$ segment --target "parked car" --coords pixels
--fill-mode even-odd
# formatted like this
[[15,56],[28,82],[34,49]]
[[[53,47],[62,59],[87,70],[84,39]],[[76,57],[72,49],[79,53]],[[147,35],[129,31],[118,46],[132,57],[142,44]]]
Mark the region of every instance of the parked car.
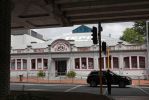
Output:
[[[118,75],[114,73],[111,71],[110,70],[111,78],[111,84],[113,85],[117,85],[121,88],[127,87],[125,86],[127,85],[131,85],[132,81],[132,79],[130,77]],[[90,73],[87,78],[87,83],[92,87],[94,87],[100,84],[99,71],[94,71],[90,72]],[[105,82],[107,82],[106,77],[107,71],[102,71],[102,84],[104,85],[108,84]]]

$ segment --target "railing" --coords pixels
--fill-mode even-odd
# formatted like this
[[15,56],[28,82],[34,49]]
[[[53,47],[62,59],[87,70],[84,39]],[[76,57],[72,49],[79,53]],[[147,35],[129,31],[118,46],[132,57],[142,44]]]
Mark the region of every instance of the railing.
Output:
[[[12,49],[11,51],[12,55],[14,53],[40,53],[49,52],[49,49],[47,48],[40,48],[38,49]],[[110,47],[110,50],[114,50],[112,51],[119,50],[146,50],[147,49],[145,45],[137,46],[132,45],[134,46],[129,45],[131,46],[118,46]],[[91,49],[92,48],[88,49],[90,48],[86,49],[86,51],[90,51]],[[80,51],[80,49],[77,49],[77,51]]]
[[144,45],[138,46],[135,45],[131,46],[132,45],[128,46],[123,46],[119,45],[119,46],[110,47],[110,50],[114,50],[112,51],[119,50],[146,50],[148,48]]
[[[21,83],[19,82],[25,83],[23,82],[28,83],[53,83],[57,84],[55,83],[59,84],[60,83],[71,84],[75,83],[76,84],[88,84],[86,83],[87,75],[78,75],[77,73],[76,77],[72,78],[68,78],[66,75],[66,73],[46,73],[46,76],[45,77],[41,77],[37,76],[37,74],[32,73],[28,73],[26,74],[17,74],[13,76],[11,76],[10,81],[11,82],[17,82]],[[130,75],[127,77],[131,77],[133,81],[132,80],[132,85],[148,85],[149,87],[149,75],[145,75],[139,76],[135,75],[131,76],[133,75],[130,76]]]
[[77,75],[75,78],[71,79],[73,78],[68,78],[65,72],[61,72],[63,73],[47,73],[46,72],[45,77],[40,77],[36,74],[38,73],[27,73],[25,74],[15,73],[15,75],[11,75],[10,80],[10,82],[18,82],[33,83],[74,83],[75,80],[75,83],[82,84],[86,83],[86,80],[87,76],[83,75],[85,76],[81,76]]

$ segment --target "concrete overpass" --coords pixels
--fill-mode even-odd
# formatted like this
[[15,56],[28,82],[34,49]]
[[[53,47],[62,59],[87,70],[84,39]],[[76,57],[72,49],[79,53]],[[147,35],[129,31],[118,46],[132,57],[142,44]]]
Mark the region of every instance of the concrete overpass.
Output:
[[5,100],[5,98],[9,93],[9,84],[10,74],[9,70],[10,62],[10,37],[11,29],[26,29],[48,27],[56,27],[69,26],[79,24],[85,24],[101,22],[103,23],[106,22],[130,21],[137,20],[145,20],[149,18],[149,0],[0,0],[0,54],[0,98],[1,100]]
[[12,20],[11,27],[12,29],[27,28],[33,28],[50,27],[69,26],[79,24],[97,23],[98,21],[105,22],[129,21],[135,20],[148,19],[149,15],[149,0],[12,0]]

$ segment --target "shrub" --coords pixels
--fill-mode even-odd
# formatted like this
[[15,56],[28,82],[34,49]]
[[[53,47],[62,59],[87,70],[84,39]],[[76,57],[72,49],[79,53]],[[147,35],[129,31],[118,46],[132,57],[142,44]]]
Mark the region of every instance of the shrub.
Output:
[[37,73],[38,78],[39,77],[43,77],[41,78],[45,77],[45,72],[41,70]]
[[74,78],[76,76],[76,72],[72,71],[70,71],[67,73],[67,77],[70,78]]

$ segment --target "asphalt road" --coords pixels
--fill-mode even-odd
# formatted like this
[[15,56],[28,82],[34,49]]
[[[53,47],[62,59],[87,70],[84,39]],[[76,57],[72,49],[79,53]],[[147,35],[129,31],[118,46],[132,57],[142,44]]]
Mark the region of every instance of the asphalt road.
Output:
[[[28,90],[33,91],[52,91],[57,92],[55,91],[59,92],[57,91],[64,92],[81,92],[85,93],[100,94],[100,89],[99,85],[98,87],[90,87],[87,85],[80,85],[64,84],[33,84],[17,83],[11,83],[10,88],[12,90],[21,90],[22,92],[22,90],[26,91],[24,90],[30,91]],[[149,87],[136,87],[128,86],[125,88],[120,88],[117,86],[112,86],[112,92],[111,96],[149,96]],[[103,95],[107,95],[107,87],[105,86],[103,86]]]

